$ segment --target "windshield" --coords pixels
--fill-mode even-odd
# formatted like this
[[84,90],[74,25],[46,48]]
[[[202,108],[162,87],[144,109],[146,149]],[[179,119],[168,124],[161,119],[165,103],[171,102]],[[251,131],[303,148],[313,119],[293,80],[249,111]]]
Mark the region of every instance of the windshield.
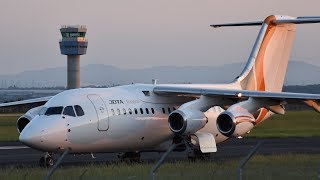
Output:
[[63,107],[64,106],[60,106],[56,107],[49,107],[45,113],[45,115],[49,116],[50,115],[57,115],[62,113]]
[[47,110],[47,107],[42,107],[39,112],[39,115],[44,115]]
[[76,116],[74,110],[72,106],[69,106],[65,107],[65,108],[63,112],[63,115],[66,115],[74,117]]

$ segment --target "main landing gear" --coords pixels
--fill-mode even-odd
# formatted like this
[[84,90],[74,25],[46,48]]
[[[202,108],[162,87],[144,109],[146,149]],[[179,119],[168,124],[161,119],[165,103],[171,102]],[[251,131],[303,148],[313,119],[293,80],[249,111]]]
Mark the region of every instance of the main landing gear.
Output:
[[192,161],[201,160],[210,160],[211,156],[212,153],[203,153],[200,149],[199,145],[194,145],[196,144],[192,143],[192,140],[190,136],[189,137],[183,136],[176,136],[173,140],[173,144],[183,143],[182,144],[182,145],[176,147],[175,150],[184,149],[182,150],[186,151],[188,159]]
[[140,152],[127,152],[125,153],[119,154],[118,157],[119,158],[121,162],[132,163],[136,163],[140,162],[140,156],[141,158]]
[[199,160],[201,161],[206,160],[210,160],[211,158],[211,154],[213,153],[202,153],[200,149],[196,147],[188,151],[188,159],[192,161],[196,161]]
[[42,167],[52,167],[54,165],[53,154],[54,153],[49,152],[45,152],[43,156],[40,158],[39,162],[39,166]]

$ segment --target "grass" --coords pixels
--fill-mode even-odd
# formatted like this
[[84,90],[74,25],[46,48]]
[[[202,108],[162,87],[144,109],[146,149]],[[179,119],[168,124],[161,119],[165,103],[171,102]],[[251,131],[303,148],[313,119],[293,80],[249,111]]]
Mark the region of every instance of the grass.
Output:
[[[250,133],[245,136],[247,137],[267,138],[274,137],[320,137],[320,114],[313,111],[290,111],[285,113],[287,115],[275,115],[253,128]],[[17,141],[19,136],[16,127],[16,121],[21,114],[0,114],[0,141]]]
[[289,111],[284,115],[275,115],[261,123],[251,130],[251,132],[245,137],[255,137],[261,138],[280,137],[320,137],[320,114],[314,111]]
[[22,115],[20,114],[0,114],[0,141],[17,141],[19,136],[19,135],[16,128],[16,123],[17,119]]
[[[265,156],[259,155],[255,156],[251,159],[243,170],[243,179],[255,179],[259,178],[259,180],[278,179],[317,179],[317,170],[319,163],[320,155],[306,155],[300,154],[296,155],[290,154],[285,155],[269,155]],[[239,162],[238,160],[232,160],[228,161],[220,162],[215,161],[185,162],[165,163],[159,168],[155,175],[155,179],[167,179],[165,180],[175,179],[235,179],[237,174],[236,172]],[[154,164],[143,163],[137,164],[129,164],[121,163],[119,164],[102,164],[96,165],[92,164],[84,166],[67,166],[58,168],[51,179],[149,179],[148,174]],[[42,179],[48,171],[48,169],[36,167],[24,167],[22,168],[8,167],[0,170],[0,179]]]

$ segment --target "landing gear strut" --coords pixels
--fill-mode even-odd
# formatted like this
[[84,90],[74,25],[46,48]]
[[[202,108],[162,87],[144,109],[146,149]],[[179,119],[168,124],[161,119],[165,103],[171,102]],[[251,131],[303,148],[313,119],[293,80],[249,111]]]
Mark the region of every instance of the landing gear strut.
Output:
[[125,153],[119,154],[118,157],[120,160],[120,161],[130,163],[135,163],[140,162],[140,156],[141,158],[140,152],[127,152]]
[[45,152],[43,156],[40,158],[39,162],[39,166],[42,167],[52,167],[54,165],[53,154],[54,153],[49,152]]

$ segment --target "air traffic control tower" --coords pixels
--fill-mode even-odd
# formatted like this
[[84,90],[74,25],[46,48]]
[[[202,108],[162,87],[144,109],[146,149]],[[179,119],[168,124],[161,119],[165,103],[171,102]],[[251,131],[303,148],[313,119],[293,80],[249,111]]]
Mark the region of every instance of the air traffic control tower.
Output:
[[69,89],[80,88],[80,55],[86,54],[86,53],[88,42],[85,38],[85,35],[87,30],[85,26],[71,26],[67,25],[61,27],[60,31],[62,35],[62,38],[59,43],[61,52],[61,54],[66,55],[67,55],[67,88]]

